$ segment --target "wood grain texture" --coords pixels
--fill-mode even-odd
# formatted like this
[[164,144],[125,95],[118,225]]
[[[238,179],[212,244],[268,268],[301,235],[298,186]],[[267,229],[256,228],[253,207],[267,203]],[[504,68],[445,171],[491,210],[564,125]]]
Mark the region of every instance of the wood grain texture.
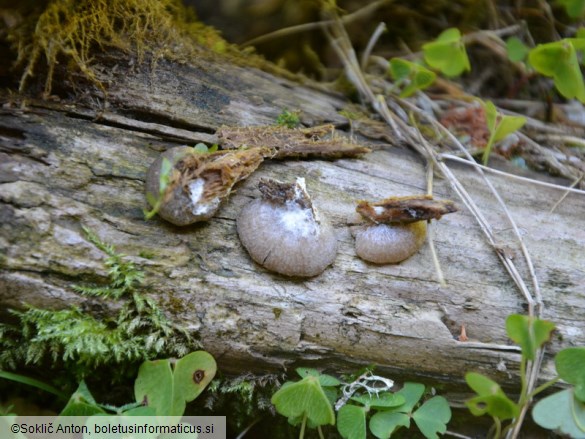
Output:
[[[0,318],[7,308],[22,308],[25,303],[47,308],[60,308],[88,300],[73,292],[71,284],[105,280],[104,254],[83,238],[82,225],[90,228],[145,270],[147,288],[173,318],[198,334],[205,348],[217,358],[221,370],[232,372],[281,370],[295,365],[310,365],[342,371],[373,363],[391,377],[428,378],[434,382],[461,383],[464,371],[481,371],[507,384],[516,385],[519,355],[505,335],[504,322],[508,314],[525,312],[525,302],[469,212],[460,203],[461,211],[434,223],[435,243],[448,286],[439,286],[428,247],[399,265],[375,266],[356,258],[351,230],[358,220],[355,208],[358,199],[378,200],[395,195],[413,195],[425,193],[424,163],[413,152],[361,137],[362,141],[383,147],[359,159],[292,161],[268,161],[238,187],[211,222],[179,229],[159,219],[144,221],[142,211],[146,204],[143,189],[146,169],[162,150],[183,142],[214,141],[214,130],[223,124],[247,126],[272,123],[283,108],[302,110],[302,121],[307,125],[330,123],[346,127],[346,120],[336,112],[346,104],[341,98],[255,70],[202,59],[193,66],[160,62],[154,71],[129,73],[119,69],[103,78],[109,85],[109,108],[99,116],[83,102],[34,103],[21,110],[7,105],[0,112]],[[546,317],[558,324],[550,353],[568,345],[585,344],[584,198],[572,195],[552,214],[548,212],[561,193],[495,177],[489,177],[505,199],[521,229],[541,284]],[[315,279],[298,281],[269,273],[251,260],[237,238],[235,219],[242,207],[258,195],[257,182],[263,176],[291,182],[297,176],[305,177],[316,206],[332,221],[341,246],[335,264]],[[504,216],[478,176],[469,168],[452,166],[455,173],[472,194],[489,219],[503,247],[514,254],[522,270],[521,257]],[[435,196],[458,201],[447,181],[436,180]],[[470,341],[460,342],[453,339],[465,324]],[[555,373],[549,355],[543,367],[543,378]]]

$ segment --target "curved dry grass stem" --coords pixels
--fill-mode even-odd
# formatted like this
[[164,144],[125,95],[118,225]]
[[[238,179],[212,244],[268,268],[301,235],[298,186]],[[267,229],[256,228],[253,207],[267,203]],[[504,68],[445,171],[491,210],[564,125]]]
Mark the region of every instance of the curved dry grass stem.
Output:
[[277,30],[257,37],[247,41],[242,44],[242,47],[251,46],[278,38],[318,29],[327,26],[335,24],[335,20],[337,19],[341,20],[344,24],[366,17],[377,9],[393,2],[395,0],[378,0],[340,18],[338,17],[332,19],[321,21],[301,24]]
[[372,51],[375,45],[382,34],[382,33],[386,31],[386,24],[382,22],[383,23],[379,23],[371,37],[362,55],[360,64],[363,71],[366,68]]
[[585,190],[575,189],[575,187],[585,176],[585,174],[577,179],[568,187],[520,176],[502,171],[482,165],[474,161],[471,161],[452,154],[442,153],[437,155],[439,159],[443,159],[450,160],[465,164],[474,167],[479,168],[487,172],[492,173],[516,180],[525,182],[536,185],[550,188],[565,191],[566,194],[573,193],[585,195]]

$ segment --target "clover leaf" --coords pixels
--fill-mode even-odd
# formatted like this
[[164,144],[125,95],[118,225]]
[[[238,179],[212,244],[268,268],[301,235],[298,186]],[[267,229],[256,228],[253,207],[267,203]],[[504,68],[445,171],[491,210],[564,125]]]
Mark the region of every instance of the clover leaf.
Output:
[[494,381],[481,374],[472,372],[465,375],[466,383],[479,395],[465,402],[466,406],[474,416],[482,416],[486,413],[501,420],[511,419],[516,417],[519,413],[519,407],[511,400],[507,397],[499,385]]
[[497,109],[491,101],[483,103],[487,126],[490,133],[490,136],[484,150],[483,159],[484,164],[487,164],[493,145],[519,129],[525,124],[527,118],[520,116],[511,116],[498,113]]
[[338,379],[330,375],[325,374],[321,374],[320,372],[315,369],[309,368],[297,368],[296,370],[297,374],[303,378],[310,376],[314,376],[318,378],[321,386],[326,387],[338,386],[342,383]]
[[367,432],[366,431],[366,414],[368,410],[367,407],[361,407],[350,404],[346,404],[339,410],[337,418],[337,430],[344,439],[366,439]]
[[77,390],[72,394],[68,402],[61,412],[59,416],[89,416],[97,414],[104,414],[106,413],[97,403],[88,388],[84,380],[82,380],[79,385]]
[[388,439],[395,431],[401,427],[410,428],[410,416],[404,413],[398,412],[382,411],[384,412],[379,412],[372,416],[369,426],[370,430],[375,437],[382,439]]
[[524,60],[530,51],[529,47],[524,44],[518,37],[513,36],[506,40],[506,49],[508,57],[512,62],[520,62]]
[[426,63],[432,67],[440,71],[445,75],[449,77],[453,77],[471,69],[470,64],[460,32],[457,28],[451,28],[442,32],[436,40],[423,45],[423,54]]
[[444,433],[446,430],[446,425],[449,421],[451,417],[451,410],[445,398],[437,396],[430,399],[424,403],[415,411],[413,411],[423,395],[424,394],[425,386],[419,383],[405,383],[404,387],[394,395],[404,397],[404,404],[379,412],[372,416],[370,423],[370,431],[378,438],[388,438],[400,427],[410,428],[410,419],[413,419],[419,429],[427,439],[434,439],[438,437],[436,433]]
[[427,439],[434,439],[438,438],[437,433],[446,433],[446,424],[451,420],[451,410],[447,401],[443,396],[435,396],[424,403],[412,416],[413,419],[420,430]]
[[360,403],[368,407],[384,409],[384,408],[395,407],[403,405],[406,401],[403,395],[397,393],[395,394],[388,392],[384,392],[378,395],[361,395],[352,397],[351,399]]
[[585,402],[585,347],[575,347],[573,348],[567,348],[559,352],[555,358],[555,364],[557,372],[563,380],[575,386],[574,391],[575,397],[582,402]]
[[392,58],[389,63],[389,72],[394,81],[398,84],[406,84],[399,96],[402,97],[409,97],[418,91],[428,87],[435,81],[436,77],[435,73],[418,64],[399,58]]
[[582,17],[585,13],[585,0],[558,0],[558,3],[564,6],[568,16],[572,18],[577,18]]
[[158,416],[182,416],[187,403],[195,399],[204,389],[214,377],[217,369],[215,361],[211,355],[204,351],[195,351],[176,361],[174,371],[171,366],[171,361],[167,359],[151,361],[146,361],[140,366],[134,389],[136,401],[144,402],[146,406],[154,408]]
[[305,417],[315,426],[335,423],[335,415],[331,404],[323,390],[318,377],[312,375],[308,375],[300,381],[295,383],[287,382],[272,396],[271,401],[274,405],[279,413],[289,418],[289,422]]
[[568,435],[573,438],[581,438],[585,437],[585,404],[574,397],[573,389],[567,389],[546,397],[539,401],[534,407],[532,414],[534,421],[539,425],[544,428],[552,430],[558,430],[562,433]]
[[531,66],[538,72],[542,74],[553,78],[555,86],[561,95],[569,99],[576,98],[581,102],[585,102],[585,85],[581,72],[577,55],[577,50],[582,50],[583,40],[580,38],[573,38],[539,45],[530,51],[528,59]]
[[522,355],[529,360],[534,360],[536,356],[536,352],[545,342],[549,340],[551,333],[556,326],[551,322],[528,316],[515,314],[509,316],[506,320],[506,328],[508,337],[518,344],[522,350]]

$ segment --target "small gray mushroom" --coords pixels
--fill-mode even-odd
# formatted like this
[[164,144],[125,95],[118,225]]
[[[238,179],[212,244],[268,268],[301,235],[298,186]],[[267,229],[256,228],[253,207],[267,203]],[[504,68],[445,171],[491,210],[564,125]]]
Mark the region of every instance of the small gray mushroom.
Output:
[[[161,154],[152,164],[147,173],[145,188],[148,200],[152,205],[152,200],[158,200],[160,204],[157,213],[166,220],[178,226],[183,226],[210,219],[219,208],[222,201],[228,197],[234,185],[251,174],[262,162],[267,151],[266,147],[234,151],[221,151],[210,153],[202,153],[195,151],[192,147],[182,146],[172,148]],[[161,195],[161,177],[167,178],[168,184]],[[166,169],[167,175],[162,176],[165,159],[170,162],[170,169]]]
[[377,202],[360,201],[356,209],[368,223],[359,229],[355,235],[355,247],[357,255],[364,260],[379,264],[389,264],[401,262],[416,253],[425,241],[427,220],[440,219],[442,215],[458,211],[454,203],[448,200],[435,200],[430,195],[419,196],[393,197]]
[[237,220],[237,230],[241,241],[253,260],[267,269],[290,277],[311,277],[322,273],[335,259],[338,245],[333,228],[327,220],[317,212],[306,189],[304,178],[298,178],[294,184],[288,184],[263,178],[258,185],[263,198],[255,200],[244,207]]
[[408,224],[379,224],[366,226],[357,232],[355,236],[355,247],[357,255],[361,258],[367,261],[379,264],[390,264],[400,262],[408,258],[418,251],[424,242],[426,235],[426,221],[419,221]]

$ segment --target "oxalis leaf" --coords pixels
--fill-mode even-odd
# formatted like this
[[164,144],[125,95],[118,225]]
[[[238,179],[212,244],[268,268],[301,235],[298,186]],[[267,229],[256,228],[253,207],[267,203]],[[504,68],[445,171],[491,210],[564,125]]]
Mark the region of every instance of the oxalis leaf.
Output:
[[451,411],[447,401],[445,398],[438,396],[433,397],[420,406],[417,410],[413,412],[414,408],[424,393],[425,386],[419,383],[405,383],[405,387],[394,395],[399,396],[404,398],[404,404],[377,413],[371,418],[370,425],[370,430],[376,437],[385,439],[390,437],[398,428],[403,427],[409,428],[411,418],[415,421],[416,425],[426,438],[431,439],[438,438],[437,433],[444,433],[446,430],[446,425],[451,418]]
[[337,420],[337,428],[341,436],[345,439],[366,439],[366,414],[368,410],[364,407],[360,407],[352,404],[346,404],[339,410]]
[[390,60],[389,67],[389,71],[391,76],[396,83],[406,83],[406,85],[400,93],[400,97],[409,97],[418,91],[428,87],[435,81],[436,77],[435,73],[418,64],[399,58],[394,58]]
[[465,402],[466,406],[474,416],[481,416],[487,413],[502,420],[511,419],[515,417],[519,414],[519,407],[511,400],[506,395],[497,383],[481,374],[472,372],[465,375],[466,383],[479,395]]
[[555,327],[553,323],[545,320],[541,320],[533,317],[515,314],[509,316],[506,320],[506,330],[509,338],[515,342],[521,347],[523,356],[530,360],[535,360],[536,351],[549,339],[551,334]]
[[335,424],[335,415],[332,407],[319,382],[319,378],[313,375],[309,375],[300,381],[295,383],[286,383],[272,396],[271,401],[275,406],[277,411],[281,414],[289,418],[289,421],[306,416],[313,425]]
[[424,403],[412,416],[416,424],[420,430],[427,439],[434,439],[438,438],[437,433],[446,433],[447,424],[451,418],[451,410],[447,401],[444,397],[439,396],[435,396]]
[[97,414],[105,414],[106,412],[100,407],[97,404],[91,393],[87,387],[86,383],[82,380],[79,385],[77,390],[72,395],[69,401],[60,414],[62,416],[89,416]]
[[534,421],[539,425],[544,428],[552,430],[557,430],[573,438],[581,438],[585,437],[585,404],[574,397],[573,389],[567,389],[546,397],[538,402],[534,407],[532,414]]
[[576,398],[582,402],[585,402],[585,347],[577,347],[573,348],[567,348],[559,352],[555,358],[555,363],[556,369],[560,377],[567,382],[574,385],[574,394]]
[[440,71],[445,75],[449,77],[453,77],[471,69],[468,57],[459,30],[455,28],[450,28],[441,33],[438,38],[434,41],[423,45],[423,54],[426,63],[432,67]]
[[410,423],[411,413],[414,408],[424,393],[425,387],[423,384],[406,382],[400,391],[397,392],[393,395],[404,398],[404,403],[399,406],[391,408],[387,410],[378,412],[371,417],[369,427],[371,432],[377,437],[383,439],[387,439],[397,430],[401,427],[410,428]]
[[338,386],[342,383],[336,378],[330,375],[325,374],[321,374],[318,370],[310,368],[297,368],[296,370],[297,374],[303,378],[310,376],[314,376],[318,378],[320,383],[322,387]]
[[384,439],[388,439],[395,431],[401,427],[410,428],[410,416],[405,413],[386,411],[375,413],[370,420],[369,426],[370,430],[377,438]]
[[186,403],[192,401],[200,394],[213,378],[216,372],[216,363],[212,356],[204,351],[198,351],[189,354],[177,361],[173,372],[171,363],[168,359],[143,362],[139,370],[135,384],[135,397],[138,402],[143,402],[149,407],[154,407],[158,416],[181,416],[185,409]]
[[582,102],[585,102],[585,84],[582,76],[576,51],[574,44],[580,44],[576,39],[563,39],[563,40],[551,43],[541,44],[530,51],[528,59],[533,68],[538,72],[542,74],[553,78],[555,86],[561,95],[569,99],[576,98]]
[[361,395],[352,397],[351,400],[356,401],[366,406],[373,408],[382,408],[397,407],[403,405],[406,401],[403,395],[397,393],[395,394],[388,392],[384,392],[378,395]]
[[585,13],[585,0],[558,0],[558,3],[564,6],[569,17],[573,18],[577,18],[582,17]]
[[507,54],[509,59],[514,62],[518,62],[523,61],[526,57],[530,50],[518,37],[513,36],[506,40],[506,46]]

